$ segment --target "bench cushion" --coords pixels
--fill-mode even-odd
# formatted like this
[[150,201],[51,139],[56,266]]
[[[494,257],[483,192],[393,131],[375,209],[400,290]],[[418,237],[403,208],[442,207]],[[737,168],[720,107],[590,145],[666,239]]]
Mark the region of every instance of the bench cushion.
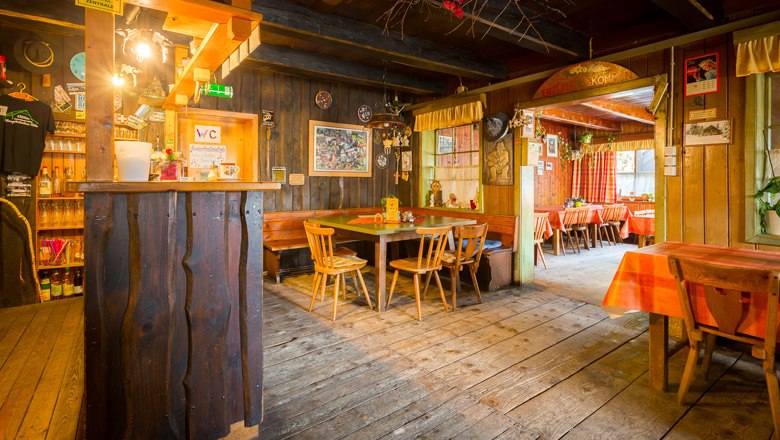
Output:
[[[296,249],[304,249],[310,247],[306,238],[297,238],[295,239],[269,240],[263,242],[265,248],[273,252],[277,252]],[[333,244],[340,244],[352,242],[357,240],[353,239],[333,238]]]

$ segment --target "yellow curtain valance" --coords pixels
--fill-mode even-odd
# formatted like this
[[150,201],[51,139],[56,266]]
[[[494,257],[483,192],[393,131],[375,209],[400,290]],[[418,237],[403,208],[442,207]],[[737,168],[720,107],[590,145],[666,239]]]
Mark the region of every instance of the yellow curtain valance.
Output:
[[746,76],[751,74],[780,71],[780,21],[735,32],[733,36],[737,48],[736,61],[736,76]]
[[638,150],[655,149],[655,142],[652,138],[648,140],[640,140],[617,142],[612,143],[611,148],[607,143],[591,144],[591,150],[595,152],[614,151],[623,151]]
[[445,128],[463,125],[481,121],[484,114],[483,110],[485,99],[484,93],[479,95],[459,96],[455,96],[434,101],[412,112],[415,118],[414,131],[418,132]]

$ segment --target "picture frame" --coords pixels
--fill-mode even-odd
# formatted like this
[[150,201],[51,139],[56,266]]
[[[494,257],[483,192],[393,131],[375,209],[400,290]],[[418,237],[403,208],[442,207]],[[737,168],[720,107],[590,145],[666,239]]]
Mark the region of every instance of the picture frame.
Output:
[[401,171],[404,172],[411,172],[413,167],[412,160],[412,152],[410,151],[404,151],[402,152],[401,153]]
[[546,162],[546,163],[545,167],[546,171],[553,171],[553,163],[551,162]]
[[720,90],[720,75],[719,52],[713,52],[693,57],[686,58],[684,62],[684,97],[688,97],[719,92]]
[[371,177],[373,160],[372,149],[372,130],[358,125],[309,120],[309,176]]
[[287,182],[287,167],[281,167],[273,166],[272,169],[272,182],[276,182],[284,184],[288,183]]
[[538,161],[537,166],[537,173],[538,175],[542,175],[544,174],[545,162],[543,161]]
[[707,121],[697,122],[685,124],[684,139],[684,145],[688,146],[703,145],[731,144],[732,127],[731,120],[727,119],[725,120]]
[[558,135],[548,134],[546,135],[547,155],[549,157],[558,157]]

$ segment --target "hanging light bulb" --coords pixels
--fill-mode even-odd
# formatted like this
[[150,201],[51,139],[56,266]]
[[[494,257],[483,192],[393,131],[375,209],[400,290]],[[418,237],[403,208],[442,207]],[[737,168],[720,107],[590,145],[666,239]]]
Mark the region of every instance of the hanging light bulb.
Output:
[[121,75],[117,73],[114,73],[113,76],[112,82],[115,87],[123,87],[125,83],[125,81],[124,76]]

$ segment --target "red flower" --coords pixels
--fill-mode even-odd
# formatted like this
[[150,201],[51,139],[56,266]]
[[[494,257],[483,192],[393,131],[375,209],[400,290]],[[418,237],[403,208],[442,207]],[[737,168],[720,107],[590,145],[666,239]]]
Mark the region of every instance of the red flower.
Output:
[[451,12],[459,19],[463,19],[464,12],[461,6],[464,0],[453,0],[455,1],[448,0],[444,0],[442,4],[445,9]]
[[166,154],[171,155],[172,155],[173,151],[171,148],[169,148],[165,150]]

